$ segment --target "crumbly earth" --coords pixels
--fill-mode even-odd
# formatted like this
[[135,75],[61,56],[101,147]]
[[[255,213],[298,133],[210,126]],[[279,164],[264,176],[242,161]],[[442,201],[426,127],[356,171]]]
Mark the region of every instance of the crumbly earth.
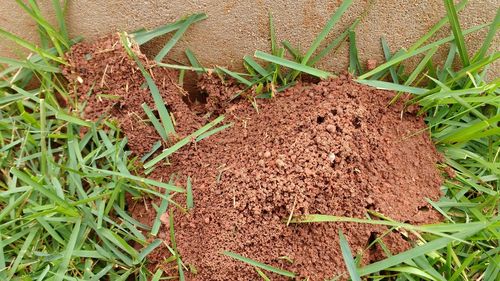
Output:
[[[181,149],[169,158],[170,164],[158,165],[149,177],[165,180],[175,173],[177,185],[185,185],[188,175],[192,178],[195,207],[186,213],[176,207],[174,214],[176,243],[183,262],[189,270],[185,270],[186,280],[258,280],[259,276],[251,266],[222,255],[227,250],[264,263],[291,271],[310,280],[322,280],[340,275],[342,280],[347,277],[338,241],[338,230],[343,231],[354,254],[361,254],[365,264],[387,256],[378,242],[368,248],[373,241],[381,241],[393,255],[411,247],[411,237],[385,227],[350,223],[287,224],[288,217],[310,214],[319,214],[363,218],[375,212],[395,220],[414,224],[431,223],[441,219],[424,199],[439,200],[442,180],[436,166],[440,157],[430,139],[422,118],[417,116],[415,108],[404,108],[402,104],[387,106],[394,93],[375,89],[355,83],[348,75],[317,83],[301,83],[271,99],[258,99],[258,112],[244,99],[228,102],[226,98],[238,91],[238,86],[228,86],[212,77],[202,79],[199,87],[208,94],[207,103],[199,113],[189,109],[195,107],[183,99],[183,90],[176,86],[174,72],[154,67],[141,57],[150,69],[165,101],[175,118],[179,137],[185,136],[218,114],[223,114],[232,126],[197,143],[193,143]],[[63,71],[73,85],[77,85],[75,94],[88,103],[84,115],[93,121],[103,114],[116,119],[129,141],[129,147],[137,156],[143,156],[159,138],[152,126],[148,123],[140,105],[144,102],[154,107],[142,75],[120,46],[115,35],[91,44],[78,44],[68,56],[71,66]],[[136,201],[129,199],[129,211],[141,222],[151,225],[156,215],[152,203],[159,205],[159,201]],[[163,245],[148,257],[152,269],[159,267],[174,275],[176,264],[164,262],[171,254]],[[171,246],[167,213],[161,217],[164,224],[158,236]],[[185,207],[186,197],[177,193],[172,199]],[[119,96],[118,100],[109,101],[99,97],[99,93]],[[272,273],[267,274],[273,280],[286,279]]]

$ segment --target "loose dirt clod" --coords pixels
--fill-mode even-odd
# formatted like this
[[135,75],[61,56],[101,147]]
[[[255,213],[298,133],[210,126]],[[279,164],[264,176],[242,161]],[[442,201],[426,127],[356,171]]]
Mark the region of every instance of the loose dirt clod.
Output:
[[[398,221],[418,224],[438,221],[440,217],[424,199],[439,200],[441,178],[435,166],[440,158],[429,137],[422,118],[399,104],[387,107],[393,92],[376,90],[356,83],[349,77],[344,76],[315,84],[301,83],[270,100],[258,100],[259,114],[244,100],[227,103],[232,90],[212,78],[201,80],[201,88],[208,93],[207,111],[225,113],[227,122],[234,122],[233,126],[194,145],[183,148],[169,158],[171,165],[158,166],[151,176],[157,179],[168,179],[171,174],[177,174],[177,183],[185,185],[187,176],[192,178],[195,207],[186,214],[178,210],[174,212],[176,242],[184,264],[196,269],[196,274],[185,271],[187,280],[258,280],[258,275],[251,266],[222,255],[222,251],[228,250],[258,261],[294,272],[311,280],[321,280],[341,274],[347,277],[338,242],[338,230],[342,229],[354,253],[362,253],[364,264],[386,257],[379,244],[367,249],[368,245],[379,238],[394,255],[410,247],[412,238],[380,226],[347,223],[287,224],[289,215],[320,214],[364,218],[370,210]],[[76,45],[69,57],[72,67],[65,72],[72,82],[81,77],[76,94],[93,106],[84,113],[92,120],[107,111],[119,122],[129,140],[129,147],[138,155],[147,152],[159,137],[151,126],[141,121],[144,116],[139,106],[143,101],[154,107],[147,88],[141,88],[144,79],[119,45],[113,45],[117,37],[110,37],[93,44]],[[192,113],[182,99],[182,90],[175,86],[172,72],[152,67],[151,72],[176,120],[176,130],[187,134],[206,121]],[[156,213],[150,205],[148,212],[142,203],[130,201],[129,209],[139,221],[151,225]],[[171,255],[165,247],[149,256],[150,263],[171,272],[173,266],[162,262]],[[99,99],[98,93],[120,96],[118,102]],[[173,200],[185,206],[184,195],[176,195]],[[163,226],[160,237],[169,237],[168,224]],[[272,280],[280,280],[280,276],[269,274]],[[85,96],[93,84],[92,94]],[[84,59],[90,52],[92,60]]]

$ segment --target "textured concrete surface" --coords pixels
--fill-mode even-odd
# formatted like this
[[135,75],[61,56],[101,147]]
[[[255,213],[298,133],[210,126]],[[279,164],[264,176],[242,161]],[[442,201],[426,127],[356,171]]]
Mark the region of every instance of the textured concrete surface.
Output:
[[[268,50],[270,45],[269,38],[268,11],[272,12],[275,22],[278,40],[288,40],[304,51],[309,45],[331,15],[340,4],[342,0],[308,0],[298,1],[276,0],[236,1],[198,0],[185,1],[175,0],[113,0],[105,1],[83,0],[69,0],[66,13],[71,36],[82,35],[88,40],[101,36],[113,31],[132,31],[142,27],[150,28],[173,21],[184,15],[197,12],[206,12],[209,18],[192,26],[182,40],[171,53],[170,58],[181,61],[185,59],[182,53],[187,45],[192,49],[204,65],[221,65],[236,69],[241,68],[241,58],[246,54],[252,54],[256,50]],[[382,60],[380,38],[385,36],[393,52],[401,47],[408,47],[426,32],[446,14],[442,0],[372,0],[356,0],[330,35],[332,37],[337,35],[357,17],[366,11],[366,15],[357,30],[357,42],[362,62],[370,58]],[[31,40],[37,39],[36,26],[13,0],[0,0],[0,27]],[[464,28],[492,21],[500,4],[500,0],[472,0],[459,15]],[[323,68],[336,71],[347,68],[347,43],[338,52],[331,55],[319,65]],[[0,38],[0,55],[14,56],[23,54],[23,50]],[[466,38],[471,53],[481,45],[486,29]],[[151,55],[158,51],[169,36],[150,43],[144,48],[146,53]],[[40,4],[48,14],[51,14],[50,1],[42,0]],[[500,75],[500,62],[493,66],[493,78]],[[497,49],[500,44],[500,36],[496,35],[494,45]],[[449,35],[449,30],[444,30],[438,35],[441,37]]]

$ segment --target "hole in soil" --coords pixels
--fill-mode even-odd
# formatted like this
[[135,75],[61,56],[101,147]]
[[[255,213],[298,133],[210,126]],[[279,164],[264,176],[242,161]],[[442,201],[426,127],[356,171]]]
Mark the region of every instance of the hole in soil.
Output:
[[365,207],[366,209],[371,210],[375,210],[375,204],[373,203],[369,203],[371,204],[367,204]]
[[335,108],[331,110],[332,115],[335,116],[336,116],[338,112],[339,111]]
[[318,116],[317,119],[317,123],[320,124],[324,123],[325,119],[326,118],[322,116]]
[[376,249],[375,244],[371,244],[374,243],[374,242],[377,238],[377,233],[375,232],[371,232],[366,244],[366,248],[367,247],[371,245],[372,245],[370,248],[370,251],[375,251]]
[[361,126],[361,121],[359,117],[355,117],[352,122],[353,126],[357,129],[359,129]]
[[421,211],[425,212],[429,211],[429,208],[426,206],[422,206],[418,207],[418,210]]

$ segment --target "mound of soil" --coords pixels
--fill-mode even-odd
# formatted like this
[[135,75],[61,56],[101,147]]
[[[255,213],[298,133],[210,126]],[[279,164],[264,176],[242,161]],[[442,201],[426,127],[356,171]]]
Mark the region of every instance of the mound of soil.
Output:
[[[175,209],[175,238],[183,262],[193,270],[186,272],[186,280],[259,280],[258,274],[251,266],[222,255],[222,251],[228,250],[267,264],[294,272],[311,280],[322,280],[340,275],[347,277],[338,241],[338,231],[343,230],[354,253],[362,255],[365,264],[387,256],[379,244],[366,248],[374,239],[380,239],[393,255],[411,246],[411,237],[385,227],[350,223],[286,224],[290,215],[320,214],[364,218],[371,210],[398,221],[418,224],[436,222],[441,218],[424,199],[439,200],[442,180],[435,164],[441,160],[427,133],[422,117],[418,117],[414,109],[404,109],[402,104],[387,106],[394,93],[356,84],[348,75],[315,84],[301,83],[272,99],[258,101],[259,113],[245,99],[228,104],[225,98],[236,90],[236,86],[229,87],[215,78],[205,77],[198,85],[209,95],[205,110],[196,114],[183,96],[183,91],[175,83],[174,72],[154,67],[141,57],[148,66],[176,121],[176,129],[182,137],[207,122],[208,111],[223,112],[232,127],[180,150],[169,159],[170,165],[159,165],[150,176],[156,179],[168,179],[172,173],[177,175],[177,184],[185,185],[187,176],[192,177],[195,208],[186,213]],[[144,86],[144,79],[132,60],[127,57],[115,35],[91,44],[78,44],[68,56],[71,65],[65,72],[71,83],[77,85],[75,93],[91,107],[84,112],[88,119],[95,120],[102,114],[110,115],[118,121],[129,141],[129,148],[141,157],[159,137],[151,126],[143,121],[147,119],[139,105],[144,102],[154,108],[150,94]],[[153,202],[129,200],[129,209],[140,222],[151,225],[156,215]],[[152,267],[160,267],[173,274],[176,270],[171,263],[164,263],[171,253],[163,246],[148,257]],[[170,244],[167,214],[162,219],[165,223],[159,236]],[[98,93],[119,96],[118,102],[100,99]],[[177,194],[172,199],[185,206],[185,195]],[[280,280],[280,276],[269,274],[272,280]]]

